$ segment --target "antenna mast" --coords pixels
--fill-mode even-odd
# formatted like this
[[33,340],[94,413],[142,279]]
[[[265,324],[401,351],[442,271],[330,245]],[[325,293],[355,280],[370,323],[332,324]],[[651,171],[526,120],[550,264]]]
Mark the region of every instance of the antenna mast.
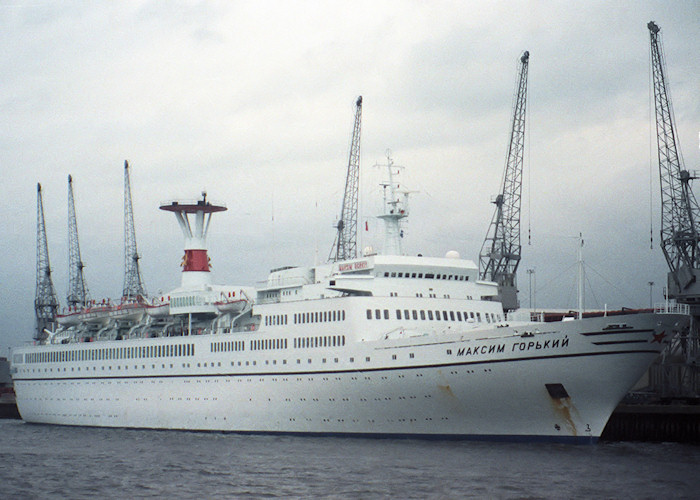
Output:
[[362,95],[356,99],[356,109],[348,165],[346,183],[341,216],[336,226],[338,230],[334,244],[329,257],[329,262],[336,262],[342,260],[357,258],[357,228],[359,197],[359,169],[362,102]]
[[496,208],[479,256],[480,279],[494,281],[499,285],[499,296],[505,310],[517,309],[519,305],[517,294],[516,272],[521,258],[520,229],[520,221],[522,182],[522,170],[524,153],[527,79],[529,60],[529,52],[525,51],[520,58],[520,70],[512,120],[511,134],[504,174],[502,191],[494,201]]
[[56,293],[52,282],[46,233],[45,226],[41,186],[38,182],[37,187],[37,230],[36,263],[37,267],[36,278],[35,306],[36,324],[37,329],[34,340],[43,340],[47,338],[45,329],[53,329],[55,324],[58,307],[58,302]]
[[140,272],[139,263],[140,256],[138,255],[137,248],[131,196],[129,168],[128,161],[124,161],[124,227],[125,249],[125,273],[122,297],[122,301],[137,301],[146,296],[146,292]]
[[89,298],[89,294],[83,273],[84,265],[81,259],[78,237],[72,182],[72,176],[68,175],[68,202],[69,232],[69,288],[67,298],[68,307],[86,307]]

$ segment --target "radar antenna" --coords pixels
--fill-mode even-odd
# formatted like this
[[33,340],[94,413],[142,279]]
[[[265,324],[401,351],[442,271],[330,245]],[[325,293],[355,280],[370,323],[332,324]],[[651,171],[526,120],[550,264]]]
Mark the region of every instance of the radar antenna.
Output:
[[36,319],[36,331],[34,339],[41,341],[47,339],[46,329],[54,330],[58,306],[58,301],[54,286],[52,282],[43,208],[43,204],[41,184],[37,183],[37,214],[36,269],[36,289],[34,302]]
[[513,310],[518,308],[516,271],[521,258],[520,229],[521,196],[522,190],[522,170],[524,153],[527,81],[529,58],[529,52],[525,51],[520,58],[519,75],[513,110],[511,133],[503,179],[502,191],[495,199],[495,211],[479,256],[480,279],[493,281],[498,284],[499,296],[505,310]]
[[352,137],[350,149],[344,197],[340,219],[336,225],[337,233],[329,258],[330,262],[352,259],[357,257],[357,228],[359,197],[359,170],[362,103],[362,95],[356,99],[356,107]]

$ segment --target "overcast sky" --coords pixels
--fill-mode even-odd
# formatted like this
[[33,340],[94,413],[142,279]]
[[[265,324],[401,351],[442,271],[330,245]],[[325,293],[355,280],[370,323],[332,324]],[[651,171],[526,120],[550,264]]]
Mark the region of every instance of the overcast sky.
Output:
[[68,282],[67,175],[73,175],[79,235],[86,279],[93,298],[120,297],[123,284],[123,160],[130,160],[136,233],[144,279],[149,293],[165,292],[179,285],[182,236],[173,215],[157,209],[162,200],[199,197],[204,188],[211,199],[225,203],[229,211],[214,215],[208,244],[216,283],[249,284],[265,279],[270,267],[311,264],[327,259],[341,202],[356,96],[363,95],[361,216],[371,230],[362,234],[362,245],[381,247],[380,225],[374,220],[381,192],[377,185],[387,148],[403,170],[403,186],[415,191],[404,239],[405,253],[442,256],[450,249],[475,262],[493,212],[490,199],[499,191],[505,159],[519,56],[525,49],[530,51],[526,151],[523,194],[523,257],[519,268],[520,304],[556,308],[576,308],[576,235],[583,232],[587,308],[644,307],[661,300],[667,268],[658,244],[660,224],[658,168],[651,122],[649,35],[646,24],[653,19],[661,28],[677,128],[687,169],[700,169],[700,5],[697,1],[473,2],[372,0],[348,2],[259,1],[251,2],[0,2],[0,96],[3,112],[0,135],[0,232],[0,281],[0,353],[33,337],[36,261],[36,182],[42,182],[50,258],[59,301],[64,305]]

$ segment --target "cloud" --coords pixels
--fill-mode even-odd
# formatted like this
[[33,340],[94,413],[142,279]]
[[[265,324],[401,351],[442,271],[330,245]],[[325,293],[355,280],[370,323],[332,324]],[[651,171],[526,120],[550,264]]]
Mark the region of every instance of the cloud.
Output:
[[[42,182],[53,277],[61,301],[67,286],[66,176],[73,174],[83,258],[92,295],[118,297],[123,283],[122,164],[130,159],[137,238],[147,288],[153,292],[178,286],[182,240],[174,219],[157,208],[164,199],[197,197],[203,188],[230,208],[213,220],[209,242],[217,282],[250,282],[265,279],[268,268],[326,260],[334,235],[332,224],[340,208],[355,98],[363,94],[363,218],[373,227],[381,170],[374,168],[389,147],[397,164],[405,166],[405,184],[415,191],[405,242],[406,252],[440,255],[454,248],[475,262],[493,211],[489,199],[498,192],[505,157],[518,58],[523,50],[531,51],[523,214],[523,259],[520,270],[521,302],[529,299],[527,268],[536,268],[537,304],[573,308],[570,293],[578,232],[585,234],[584,258],[590,267],[591,306],[648,306],[648,282],[654,280],[653,299],[660,300],[666,269],[659,248],[649,249],[649,225],[658,234],[658,189],[650,131],[647,21],[653,19],[661,26],[680,140],[689,169],[700,164],[697,146],[700,100],[697,87],[700,10],[695,2],[676,2],[672,10],[663,2],[508,2],[265,2],[250,3],[186,2],[138,2],[86,5],[82,3],[2,5],[1,9],[0,102],[6,119],[0,125],[2,254],[2,348],[31,338],[33,321],[36,181]],[[381,245],[381,234],[362,234],[363,244]]]

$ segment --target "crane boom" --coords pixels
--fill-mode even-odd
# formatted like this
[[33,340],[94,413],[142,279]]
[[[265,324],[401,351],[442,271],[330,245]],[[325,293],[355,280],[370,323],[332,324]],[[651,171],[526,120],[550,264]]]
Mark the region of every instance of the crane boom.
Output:
[[37,231],[36,254],[36,289],[34,302],[37,328],[35,336],[35,340],[44,340],[46,337],[45,329],[52,329],[56,320],[56,316],[58,309],[58,301],[54,286],[52,281],[44,217],[41,184],[37,184]]
[[524,154],[527,81],[529,58],[529,52],[525,51],[520,58],[519,75],[513,109],[510,140],[508,148],[501,192],[494,201],[496,207],[479,256],[480,279],[493,281],[499,284],[499,296],[505,310],[512,310],[518,308],[516,273],[521,257],[520,230],[520,222],[522,183],[522,170]]
[[357,230],[359,199],[359,170],[362,103],[362,95],[356,99],[356,106],[353,130],[350,149],[345,189],[340,220],[336,223],[337,233],[329,258],[330,263],[342,260],[357,258]]
[[130,185],[129,164],[127,160],[124,163],[124,227],[125,249],[125,273],[122,300],[138,300],[145,297],[146,293],[139,267],[139,261],[140,257],[137,250]]
[[77,225],[72,183],[72,176],[68,175],[68,207],[69,229],[69,288],[67,296],[67,302],[70,307],[83,307],[87,305],[89,294],[83,273],[84,265],[81,258],[78,236]]
[[652,21],[647,24],[650,33],[651,45],[651,57],[655,110],[661,196],[661,246],[670,270],[668,277],[669,296],[681,302],[700,302],[700,286],[696,279],[700,273],[700,237],[696,225],[700,213],[700,209],[689,183],[694,177],[684,167],[680,153],[670,96],[666,79],[666,65],[660,41],[660,28]]

